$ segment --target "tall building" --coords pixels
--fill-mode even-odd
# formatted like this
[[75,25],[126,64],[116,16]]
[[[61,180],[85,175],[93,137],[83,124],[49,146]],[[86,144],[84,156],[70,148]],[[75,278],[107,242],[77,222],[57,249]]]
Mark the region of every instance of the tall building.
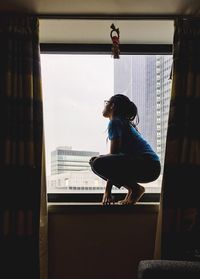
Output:
[[88,151],[71,150],[73,148],[66,146],[63,147],[57,147],[56,150],[52,151],[51,154],[51,175],[54,175],[63,173],[71,171],[77,171],[75,172],[86,170],[90,170],[90,167],[89,162],[90,158],[94,156],[98,156],[99,154],[98,152]]
[[170,76],[172,61],[172,56],[170,55],[158,55],[160,56],[156,56],[156,82],[157,114],[157,151],[160,157],[162,164],[164,163],[165,148],[166,142],[166,141],[168,122],[169,109],[171,92],[171,83]]
[[126,95],[137,105],[139,114],[140,122],[138,126],[140,132],[158,154],[161,160],[162,166],[164,162],[165,146],[167,129],[171,83],[169,79],[172,61],[172,56],[168,55],[130,55],[125,56],[121,56],[120,59],[114,62],[114,89],[115,94],[120,93]]
[[121,56],[120,61],[114,62],[114,90],[115,94],[120,93],[126,95],[137,105],[138,111],[140,121],[138,127],[140,132],[148,141],[156,151],[156,134],[152,131],[156,131],[156,71],[156,59],[155,55],[150,56],[140,55],[128,55],[126,56]]

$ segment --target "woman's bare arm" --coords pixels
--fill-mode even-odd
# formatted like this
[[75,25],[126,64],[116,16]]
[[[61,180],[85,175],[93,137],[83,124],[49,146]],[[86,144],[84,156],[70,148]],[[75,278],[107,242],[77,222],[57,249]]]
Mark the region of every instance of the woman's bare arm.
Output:
[[121,139],[114,139],[110,141],[110,154],[116,154],[120,152],[121,144]]

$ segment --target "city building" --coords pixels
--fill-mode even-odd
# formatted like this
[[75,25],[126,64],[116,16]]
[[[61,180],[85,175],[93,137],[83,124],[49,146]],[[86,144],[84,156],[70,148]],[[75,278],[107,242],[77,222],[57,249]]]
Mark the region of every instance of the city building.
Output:
[[76,172],[90,169],[89,161],[91,157],[100,155],[98,154],[100,153],[91,151],[86,151],[72,150],[72,147],[68,146],[60,146],[62,147],[58,147],[53,151],[51,153],[51,175],[55,175],[71,171],[76,171]]
[[115,93],[119,93],[127,95],[138,107],[139,117],[140,121],[138,127],[140,132],[143,136],[149,142],[160,158],[163,167],[164,161],[165,147],[167,130],[171,84],[170,76],[172,61],[172,55],[127,55],[125,56],[121,56],[119,61],[114,62],[114,87]]
[[157,138],[157,152],[160,157],[162,164],[164,164],[164,160],[165,150],[167,131],[168,123],[169,107],[170,103],[171,87],[171,82],[170,77],[172,61],[172,56],[170,55],[157,55],[156,58],[156,102],[157,128],[156,127],[157,133],[156,132]]
[[92,192],[103,192],[105,188],[105,181],[96,175],[90,170],[82,170],[80,171],[66,171],[68,172],[48,176],[47,181],[48,193],[70,193],[77,192],[75,193]]
[[[70,171],[63,173],[59,174],[51,175],[47,177],[47,185],[48,193],[84,193],[103,193],[105,189],[105,186],[106,182],[98,176],[94,174],[91,170],[87,170],[83,171]],[[146,187],[146,193],[155,193],[160,192],[160,187],[162,178],[160,177],[159,179],[151,183],[143,184],[142,185]],[[113,193],[121,193],[128,192],[122,186],[119,190],[117,187],[113,186]]]
[[66,193],[75,192],[77,193],[100,191],[102,192],[105,188],[105,181],[93,173],[89,164],[90,157],[97,156],[100,154],[98,152],[88,151],[73,150],[71,146],[62,146],[57,148],[51,152],[51,175],[47,177],[47,181],[48,193]]
[[[88,193],[90,192],[103,193],[105,188],[105,180],[93,173],[89,164],[89,159],[93,156],[97,156],[100,154],[98,152],[86,151],[82,151],[72,150],[71,147],[66,146],[64,147],[58,147],[53,151],[51,153],[51,160],[52,174],[47,177],[47,185],[48,193]],[[160,191],[161,177],[153,183],[144,184],[147,193],[155,193]],[[122,192],[126,192],[125,188],[121,187],[120,189],[114,186],[113,188],[113,192],[118,193]]]

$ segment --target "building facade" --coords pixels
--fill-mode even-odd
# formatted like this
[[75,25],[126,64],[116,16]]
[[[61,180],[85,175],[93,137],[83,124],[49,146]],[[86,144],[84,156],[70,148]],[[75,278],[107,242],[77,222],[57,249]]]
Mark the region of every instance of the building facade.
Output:
[[47,178],[47,181],[48,193],[72,193],[77,192],[75,193],[94,192],[103,192],[105,188],[105,181],[96,175],[90,170],[83,170],[79,171],[68,171],[64,173],[52,175]]
[[99,156],[99,152],[87,151],[73,150],[72,147],[65,146],[63,147],[58,147],[53,151],[51,153],[51,175],[47,177],[47,185],[48,193],[74,193],[95,192],[102,192],[105,188],[105,181],[93,173],[89,164],[90,158],[94,156]]
[[51,153],[51,175],[55,175],[71,171],[77,171],[75,172],[89,170],[90,168],[89,161],[91,157],[95,156],[99,156],[99,152],[87,151],[72,150],[72,148],[67,146],[63,146],[65,147],[58,147],[53,151]]
[[157,125],[156,132],[157,138],[157,153],[159,154],[162,164],[164,164],[165,150],[167,132],[168,122],[169,108],[170,104],[171,88],[171,81],[170,77],[172,61],[172,56],[168,55],[159,55],[161,56],[156,56],[156,111],[157,121],[156,119]]
[[143,136],[150,144],[160,157],[161,163],[163,166],[164,162],[165,147],[167,130],[170,99],[171,85],[170,74],[172,62],[172,55],[128,55],[126,56],[121,56],[119,60],[114,63],[114,90],[115,94],[121,93],[128,96],[135,103],[138,108],[140,122],[138,126],[140,132]]

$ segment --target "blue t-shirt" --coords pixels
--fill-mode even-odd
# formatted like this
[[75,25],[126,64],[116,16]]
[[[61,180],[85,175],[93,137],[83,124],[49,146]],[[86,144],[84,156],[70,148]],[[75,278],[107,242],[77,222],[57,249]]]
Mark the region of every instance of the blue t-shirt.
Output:
[[117,117],[116,117],[109,121],[108,128],[108,137],[110,140],[117,139],[121,139],[121,146],[120,153],[130,156],[134,156],[140,157],[145,154],[149,156],[154,160],[159,160],[159,159],[158,155],[157,155],[149,144],[134,127]]

